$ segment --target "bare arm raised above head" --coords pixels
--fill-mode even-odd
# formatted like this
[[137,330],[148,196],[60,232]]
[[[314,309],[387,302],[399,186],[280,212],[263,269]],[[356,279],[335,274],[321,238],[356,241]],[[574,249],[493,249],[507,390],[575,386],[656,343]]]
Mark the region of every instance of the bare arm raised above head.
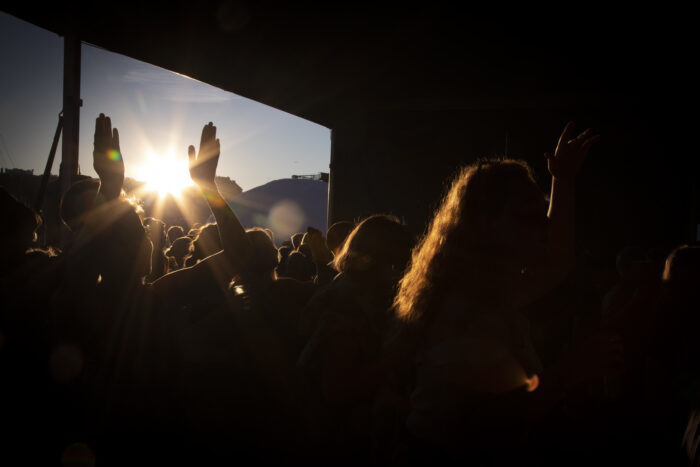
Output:
[[600,139],[599,135],[594,135],[590,128],[577,135],[574,131],[574,122],[568,122],[560,136],[554,152],[545,153],[548,163],[548,169],[552,177],[552,183],[548,213],[549,229],[548,250],[546,260],[539,264],[528,265],[527,272],[521,290],[522,302],[527,303],[545,294],[566,278],[575,263],[574,237],[575,219],[575,181],[591,146]]
[[219,192],[215,182],[216,170],[220,154],[220,143],[216,136],[216,128],[211,122],[203,127],[200,144],[199,153],[197,153],[194,146],[189,146],[188,151],[190,177],[200,189],[216,219],[222,246],[226,256],[234,268],[238,272],[244,271],[251,254],[251,245],[247,238],[245,230],[236,215]]

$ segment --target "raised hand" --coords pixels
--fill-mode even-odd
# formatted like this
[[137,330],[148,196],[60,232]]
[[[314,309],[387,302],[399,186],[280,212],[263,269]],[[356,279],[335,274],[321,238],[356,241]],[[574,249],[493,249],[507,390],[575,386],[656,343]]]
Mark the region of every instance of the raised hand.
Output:
[[104,194],[106,198],[111,199],[118,197],[121,191],[124,179],[124,163],[120,149],[119,134],[116,128],[112,129],[110,118],[101,113],[96,120],[94,139],[93,166],[101,181],[100,191]]
[[189,146],[188,151],[190,177],[199,187],[214,215],[225,255],[232,267],[240,273],[247,270],[249,259],[252,255],[252,248],[245,231],[236,215],[219,192],[215,184],[216,170],[220,153],[220,143],[216,136],[216,128],[210,121],[202,130],[199,154],[196,154],[194,146]]
[[576,136],[574,132],[574,122],[569,122],[565,127],[560,137],[554,153],[545,153],[548,163],[548,169],[551,175],[556,179],[564,181],[573,182],[580,169],[591,146],[600,139],[600,135],[592,135],[592,129],[588,129]]
[[216,189],[215,181],[216,171],[220,153],[220,143],[216,136],[216,128],[211,121],[202,130],[199,153],[197,156],[194,146],[190,145],[188,149],[189,167],[190,175],[193,181],[202,189]]

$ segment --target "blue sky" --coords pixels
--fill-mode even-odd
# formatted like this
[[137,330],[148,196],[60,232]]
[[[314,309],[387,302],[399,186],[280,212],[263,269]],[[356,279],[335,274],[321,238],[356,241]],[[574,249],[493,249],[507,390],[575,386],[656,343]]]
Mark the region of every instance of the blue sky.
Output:
[[[185,164],[188,144],[198,144],[202,126],[211,120],[217,127],[222,149],[218,175],[232,177],[245,191],[275,179],[288,178],[294,174],[311,174],[328,170],[330,155],[330,130],[324,127],[251,100],[142,62],[83,43],[82,58],[80,145],[80,164],[82,173],[95,176],[92,166],[92,140],[95,118],[102,112],[111,117],[113,125],[119,129],[127,177],[142,178],[149,154],[172,154],[179,163]],[[43,172],[62,103],[63,39],[57,35],[0,12],[0,61],[3,65],[0,75],[0,166],[34,169],[35,174]],[[60,154],[59,147],[53,173],[58,173]]]

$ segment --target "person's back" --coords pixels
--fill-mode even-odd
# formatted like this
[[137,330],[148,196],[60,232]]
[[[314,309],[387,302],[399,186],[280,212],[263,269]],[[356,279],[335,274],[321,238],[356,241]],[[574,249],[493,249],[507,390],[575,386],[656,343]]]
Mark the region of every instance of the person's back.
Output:
[[333,458],[335,452],[343,446],[348,459],[360,460],[369,455],[371,414],[375,395],[374,388],[380,384],[369,381],[368,387],[356,391],[344,386],[337,374],[346,370],[350,379],[359,369],[369,368],[377,363],[384,337],[389,327],[390,315],[388,311],[391,301],[376,294],[367,285],[341,273],[313,297],[304,309],[299,325],[302,335],[307,336],[305,345],[297,363],[307,389],[305,396],[306,409],[305,442],[320,443],[312,448],[318,455]]
[[[464,455],[480,457],[479,449],[493,449],[480,435],[490,433],[483,418],[477,415],[480,407],[506,388],[517,389],[530,377],[542,374],[543,368],[531,338],[528,320],[514,308],[505,304],[497,305],[471,300],[463,294],[463,287],[457,286],[446,294],[421,346],[417,349],[415,385],[411,394],[412,410],[407,419],[408,428],[415,436],[459,457]],[[495,381],[490,374],[495,366],[502,374]]]
[[316,397],[316,401],[308,400],[310,411],[315,411],[317,419],[309,425],[310,437],[325,445],[325,455],[332,457],[334,449],[345,449],[347,458],[355,462],[366,460],[371,453],[371,411],[378,391],[388,376],[384,362],[380,359],[382,343],[388,330],[391,317],[390,310],[396,283],[408,260],[413,239],[403,225],[393,216],[375,215],[366,219],[352,232],[339,255],[335,258],[335,267],[341,272],[315,295],[304,310],[299,324],[301,333],[310,337],[297,363],[309,385],[310,397]]

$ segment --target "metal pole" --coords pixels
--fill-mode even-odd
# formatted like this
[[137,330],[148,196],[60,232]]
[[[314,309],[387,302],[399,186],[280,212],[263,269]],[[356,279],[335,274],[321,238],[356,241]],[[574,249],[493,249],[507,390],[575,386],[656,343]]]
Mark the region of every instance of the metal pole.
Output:
[[51,171],[53,165],[58,143],[61,133],[63,125],[63,111],[59,115],[59,119],[47,162],[41,183],[38,196],[35,205],[35,209],[37,212],[41,211],[45,194]]
[[81,52],[81,43],[76,34],[67,34],[64,38],[64,71],[63,94],[63,124],[62,157],[60,170],[61,188],[62,195],[70,185],[74,176],[79,174],[79,126],[81,101],[80,96]]
[[[79,137],[80,107],[82,103],[80,97],[81,57],[81,42],[76,32],[72,31],[64,36],[64,70],[63,93],[63,123],[62,156],[60,168],[60,189],[58,201],[71,185],[75,176],[79,175]],[[61,237],[63,244],[68,233],[63,229]]]

